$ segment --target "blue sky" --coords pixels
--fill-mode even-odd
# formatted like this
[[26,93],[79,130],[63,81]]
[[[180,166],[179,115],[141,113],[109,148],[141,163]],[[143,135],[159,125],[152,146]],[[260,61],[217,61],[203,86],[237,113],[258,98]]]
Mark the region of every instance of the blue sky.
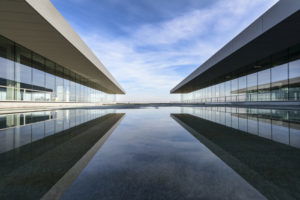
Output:
[[178,100],[178,96],[169,94],[170,90],[184,78],[199,66],[259,16],[277,2],[277,0],[62,0],[51,0],[56,7],[93,51],[126,91],[128,95],[117,97],[121,101],[149,101],[153,102],[160,101]]

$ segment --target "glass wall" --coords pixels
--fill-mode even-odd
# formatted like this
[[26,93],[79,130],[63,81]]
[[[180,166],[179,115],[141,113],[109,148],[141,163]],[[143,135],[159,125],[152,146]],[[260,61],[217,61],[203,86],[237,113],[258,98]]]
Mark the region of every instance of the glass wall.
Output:
[[279,66],[271,68],[271,79],[272,77],[271,84],[271,89],[272,87],[271,94],[271,99],[276,101],[277,100],[281,100],[283,101],[288,100],[288,82],[289,78],[288,73],[288,64],[284,64]]
[[1,36],[0,37],[0,101],[28,101],[51,102],[100,102],[107,103],[115,101],[115,95],[105,93],[101,91],[88,87],[87,85],[92,86],[95,84],[75,73],[29,50]]
[[289,99],[294,100],[300,100],[300,60],[295,60],[297,61],[290,62],[289,65]]
[[[300,59],[294,61],[276,66],[250,74],[231,80],[215,85],[192,92],[187,94],[182,94],[181,98],[182,102],[187,103],[195,103],[218,102],[231,102],[266,101],[300,101]],[[192,95],[194,94],[199,94],[201,95]],[[195,96],[198,98],[193,98]]]

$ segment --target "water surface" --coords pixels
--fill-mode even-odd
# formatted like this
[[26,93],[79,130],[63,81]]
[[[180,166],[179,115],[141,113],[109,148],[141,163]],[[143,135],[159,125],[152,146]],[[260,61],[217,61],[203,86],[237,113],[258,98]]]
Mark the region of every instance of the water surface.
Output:
[[0,158],[2,165],[0,169],[1,177],[0,181],[1,199],[51,199],[55,198],[68,199],[173,199],[300,199],[300,175],[298,171],[300,164],[300,138],[299,115],[298,111],[213,107],[192,108],[192,107],[150,108],[112,110],[108,109],[76,109],[14,114],[0,116]]

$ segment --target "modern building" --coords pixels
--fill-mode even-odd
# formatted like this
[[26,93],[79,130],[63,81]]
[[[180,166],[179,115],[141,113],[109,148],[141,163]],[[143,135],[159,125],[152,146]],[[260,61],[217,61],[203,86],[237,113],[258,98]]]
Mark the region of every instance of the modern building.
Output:
[[181,102],[188,103],[207,103],[211,104],[220,103],[252,103],[257,104],[257,102],[270,104],[274,102],[284,102],[284,104],[299,104],[300,100],[300,1],[296,0],[281,0],[244,30],[181,82],[176,87],[171,90],[171,93],[181,93]]
[[95,55],[75,32],[63,17],[56,9],[49,0],[0,0],[0,7],[0,104],[8,106],[23,105],[27,104],[34,105],[39,101],[39,105],[55,105],[73,105],[89,104],[93,104],[111,103],[115,101],[115,95],[126,93]]

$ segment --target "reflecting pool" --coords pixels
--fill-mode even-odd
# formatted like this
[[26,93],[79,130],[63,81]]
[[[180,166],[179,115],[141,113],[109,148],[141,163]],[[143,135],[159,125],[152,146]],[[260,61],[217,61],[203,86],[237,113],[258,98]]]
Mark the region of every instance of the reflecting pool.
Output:
[[0,116],[0,199],[105,199],[128,199],[132,200],[153,199],[157,200],[196,199],[300,199],[300,126],[300,112],[296,110],[287,110],[223,107],[145,107],[134,109],[71,109],[4,115]]

